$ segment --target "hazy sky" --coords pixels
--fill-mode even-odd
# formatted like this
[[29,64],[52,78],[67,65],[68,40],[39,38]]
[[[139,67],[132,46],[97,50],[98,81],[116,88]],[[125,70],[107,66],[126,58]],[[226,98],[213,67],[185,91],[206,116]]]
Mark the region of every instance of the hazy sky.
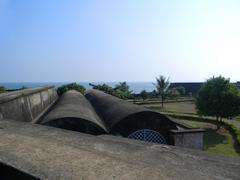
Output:
[[163,1],[159,0],[81,0],[0,0],[0,82],[18,82],[22,81],[29,82],[35,81],[39,82],[60,81],[154,81],[155,77],[160,74],[170,77],[171,81],[202,81],[214,75],[222,75],[226,77],[230,77],[232,81],[240,80],[240,0],[167,0]]

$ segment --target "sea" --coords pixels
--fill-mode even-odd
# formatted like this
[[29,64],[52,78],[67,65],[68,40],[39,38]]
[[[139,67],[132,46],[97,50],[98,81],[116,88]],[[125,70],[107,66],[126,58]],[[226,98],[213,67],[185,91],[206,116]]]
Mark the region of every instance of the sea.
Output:
[[[7,82],[1,83],[0,81],[0,86],[4,86],[7,90],[10,90],[22,88],[23,86],[29,88],[37,87],[41,87],[46,86],[53,85],[56,87],[63,86],[61,85],[67,84],[72,82],[19,82],[13,83]],[[134,93],[138,93],[142,91],[143,90],[145,90],[149,92],[153,91],[155,88],[153,82],[127,82],[128,86],[129,84],[130,90]],[[95,85],[104,83],[112,87],[113,87],[120,82],[76,82],[79,84],[83,85],[86,89],[90,89],[93,87],[88,84],[90,83]]]

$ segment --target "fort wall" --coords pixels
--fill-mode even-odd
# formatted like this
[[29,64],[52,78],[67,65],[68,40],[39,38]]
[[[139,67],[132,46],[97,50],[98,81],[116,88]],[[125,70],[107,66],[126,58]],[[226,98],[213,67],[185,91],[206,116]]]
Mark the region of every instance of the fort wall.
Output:
[[32,122],[34,123],[38,121],[38,120],[51,106],[58,98],[58,96],[54,86],[46,86],[48,87],[43,87],[27,89],[12,92],[4,93],[0,94],[0,119],[2,118],[11,119],[19,121]]
[[[167,144],[196,149],[203,149],[203,139],[204,129],[193,129],[192,127],[188,127],[161,114],[136,105],[131,104],[119,99],[101,92],[96,91],[92,91],[93,95],[87,93],[86,98],[78,92],[72,91],[66,92],[59,100],[56,90],[52,85],[47,87],[34,88],[11,92],[0,94],[0,119],[12,119],[17,121],[37,123],[85,133],[94,135],[105,134],[120,135],[123,137],[127,137],[131,134],[140,130],[143,130],[149,129],[159,133],[163,136]],[[149,131],[144,131],[144,136],[148,135],[153,137],[153,134],[145,134]],[[151,140],[147,139],[147,141],[156,142],[156,137]]]

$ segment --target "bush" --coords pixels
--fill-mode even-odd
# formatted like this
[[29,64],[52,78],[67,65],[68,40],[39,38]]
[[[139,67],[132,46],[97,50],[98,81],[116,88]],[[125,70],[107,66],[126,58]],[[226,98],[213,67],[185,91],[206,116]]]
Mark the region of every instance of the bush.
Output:
[[234,134],[235,137],[238,144],[240,145],[240,132],[235,125],[232,124],[227,122],[222,122],[225,127],[226,125],[226,127],[230,132]]
[[106,93],[117,97],[123,99],[129,99],[133,98],[132,94],[130,93],[132,93],[129,89],[129,87],[126,82],[121,82],[117,84],[116,84],[114,88],[104,83],[105,84],[101,84],[95,85],[90,83],[89,85],[93,87],[93,89],[96,89],[102,91]]
[[234,118],[234,119],[239,120],[240,120],[240,115],[239,115],[235,117]]
[[69,90],[75,90],[83,94],[85,91],[86,90],[85,87],[76,83],[72,83],[64,85],[63,85],[59,87],[58,86],[57,92],[60,97],[61,95]]
[[4,87],[2,86],[0,86],[0,93],[4,93],[6,91]]
[[144,90],[139,93],[133,93],[131,94],[133,99],[137,100],[144,99],[142,100],[149,99],[158,99],[158,95],[156,91],[156,90],[151,91],[153,92],[148,92],[145,90]]
[[205,118],[201,118],[197,117],[187,116],[178,115],[172,114],[174,115],[169,115],[172,117],[178,119],[192,120],[196,121],[207,122],[212,123],[216,125],[219,125],[220,124],[226,127],[226,129],[228,129],[233,135],[236,139],[236,141],[240,146],[240,129],[239,131],[235,125],[228,122],[222,121],[221,122],[211,119]]

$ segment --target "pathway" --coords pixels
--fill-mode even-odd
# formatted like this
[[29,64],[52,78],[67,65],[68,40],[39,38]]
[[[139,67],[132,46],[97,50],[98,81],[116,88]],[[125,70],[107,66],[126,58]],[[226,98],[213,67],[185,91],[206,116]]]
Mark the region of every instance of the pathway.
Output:
[[[182,113],[178,113],[164,112],[159,112],[166,115],[174,115],[186,117],[194,117],[201,118],[200,116],[196,115],[186,114]],[[228,119],[224,118],[223,121],[230,123],[231,123],[237,127],[239,131],[240,129],[240,121],[232,119]],[[202,117],[207,119],[214,120],[216,119],[212,117],[208,117],[204,116]]]

